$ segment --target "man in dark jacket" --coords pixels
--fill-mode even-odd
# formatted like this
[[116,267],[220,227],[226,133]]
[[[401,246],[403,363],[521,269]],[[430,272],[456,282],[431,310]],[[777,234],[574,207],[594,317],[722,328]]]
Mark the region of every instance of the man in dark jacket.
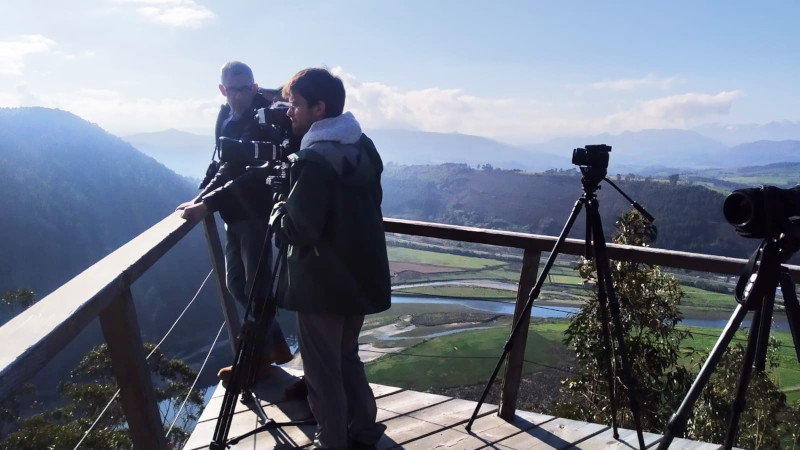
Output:
[[[217,172],[198,197],[191,201],[182,204],[176,209],[183,210],[182,217],[191,220],[198,220],[211,212],[218,211],[225,224],[226,232],[225,254],[227,287],[231,294],[242,306],[246,307],[248,300],[248,291],[257,267],[262,248],[266,250],[264,261],[271,262],[270,246],[264,246],[268,225],[269,213],[272,207],[272,194],[269,186],[263,183],[244,185],[231,182],[246,173],[247,161],[239,158],[228,161],[223,157]],[[217,145],[221,136],[244,141],[270,141],[274,138],[267,129],[260,126],[255,118],[255,109],[267,107],[272,103],[272,99],[266,99],[259,91],[250,68],[242,62],[234,61],[224,65],[221,70],[220,92],[226,97],[227,103],[221,106],[215,129]],[[291,360],[292,355],[278,324],[274,322],[268,331],[264,357],[266,361],[261,370],[262,376],[270,363],[282,364]],[[221,369],[218,376],[225,381],[229,378],[231,367]],[[264,301],[267,292],[258,292],[255,297],[256,301]]]
[[376,404],[358,354],[358,337],[366,314],[376,313],[390,308],[390,279],[381,207],[382,193],[380,182],[382,161],[372,141],[362,133],[359,124],[351,113],[343,113],[345,91],[341,80],[324,69],[306,69],[296,74],[282,89],[291,104],[287,113],[291,119],[294,137],[302,137],[299,151],[290,156],[290,193],[285,202],[276,203],[270,219],[278,241],[288,245],[286,275],[281,281],[281,306],[297,312],[298,332],[310,407],[318,423],[316,448],[373,448],[386,428],[376,422]]

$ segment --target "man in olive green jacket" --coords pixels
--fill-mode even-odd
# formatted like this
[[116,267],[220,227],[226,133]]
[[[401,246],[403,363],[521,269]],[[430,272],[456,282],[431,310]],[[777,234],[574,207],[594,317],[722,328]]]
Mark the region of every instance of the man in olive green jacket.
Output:
[[381,312],[390,307],[390,278],[381,210],[382,190],[380,184],[382,161],[372,141],[361,132],[360,125],[350,112],[343,113],[345,91],[341,80],[324,69],[305,69],[294,76],[284,87],[284,96],[292,103],[288,112],[296,139],[302,137],[299,151],[290,156],[290,192],[286,200],[275,205],[271,218],[277,241],[288,246],[286,275],[281,280],[281,306],[298,312],[298,332],[310,407],[318,423],[316,448],[373,448],[386,428],[376,422],[376,404],[358,354],[358,337],[366,314]]

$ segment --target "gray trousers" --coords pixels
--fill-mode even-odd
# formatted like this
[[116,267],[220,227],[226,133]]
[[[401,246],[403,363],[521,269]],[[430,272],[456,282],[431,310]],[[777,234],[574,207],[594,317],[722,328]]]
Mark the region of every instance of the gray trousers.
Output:
[[297,317],[299,340],[308,392],[308,400],[311,411],[318,423],[317,444],[320,448],[349,448],[349,438],[367,444],[377,443],[385,429],[385,425],[376,423],[376,402],[366,377],[363,364],[358,356],[358,337],[364,321],[364,315],[350,316],[328,315],[298,312]]
[[[226,235],[225,252],[226,282],[228,290],[238,303],[246,310],[249,290],[254,278],[268,228],[268,219],[260,220],[241,221],[230,224],[225,223]],[[268,355],[271,349],[286,342],[280,327],[274,319],[266,335],[266,340],[264,344],[264,355]],[[269,253],[265,254],[264,263],[271,265],[271,245],[267,247]],[[262,292],[255,298],[265,298],[267,292]],[[267,271],[269,277],[272,271]]]

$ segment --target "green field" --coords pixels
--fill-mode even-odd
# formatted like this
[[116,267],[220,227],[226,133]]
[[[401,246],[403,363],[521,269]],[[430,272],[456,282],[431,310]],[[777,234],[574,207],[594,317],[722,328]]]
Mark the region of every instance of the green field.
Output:
[[467,298],[492,298],[515,299],[517,295],[515,291],[497,289],[475,286],[455,286],[445,285],[443,286],[422,286],[393,291],[396,293],[415,295],[420,295],[442,297]]
[[681,286],[684,295],[681,300],[681,304],[687,306],[718,309],[729,310],[735,309],[736,303],[732,295],[730,294],[719,293],[705,290],[690,286]]
[[[384,357],[366,364],[369,381],[419,390],[467,385],[485,382],[508,337],[509,329],[508,325],[489,329],[472,330],[425,340],[395,356]],[[526,364],[525,374],[542,368],[536,364],[561,367],[574,361],[570,351],[563,344],[564,333],[569,322],[564,320],[534,322],[530,328],[525,358],[535,364]],[[771,332],[780,343],[777,354],[781,366],[771,375],[781,388],[800,388],[800,364],[797,360],[790,332]],[[685,356],[684,362],[695,374],[699,369],[699,362],[712,348],[722,331],[716,328],[686,327],[693,335],[682,343]],[[787,392],[787,401],[800,402],[800,390]],[[733,341],[746,345],[746,335],[739,331]],[[430,309],[444,312],[444,307]]]
[[[508,329],[505,327],[463,332],[431,339],[409,348],[396,356],[388,356],[366,364],[366,372],[371,382],[420,390],[468,385],[485,382],[489,377],[508,337]],[[528,335],[525,359],[532,362],[524,365],[523,372],[528,373],[542,368],[538,364],[550,366],[557,365],[563,362],[566,351],[556,334],[540,334],[533,328]]]
[[402,247],[387,247],[388,255],[390,261],[405,262],[440,266],[464,269],[481,269],[492,266],[497,266],[507,264],[502,261],[493,259],[464,256],[444,253],[413,249]]
[[[406,274],[399,283],[420,283],[430,281],[450,281],[476,279],[482,279],[516,283],[519,279],[519,270],[509,267],[519,267],[496,259],[463,256],[424,250],[418,250],[402,247],[387,247],[391,261],[427,264],[463,269],[457,272],[429,274],[415,273]],[[572,296],[586,297],[592,294],[583,288],[583,281],[569,262],[553,265],[543,289],[548,292],[541,295],[542,300],[565,302],[581,300]],[[515,292],[480,287],[462,286],[428,286],[424,287],[404,289],[401,293],[442,297],[467,298],[515,298]],[[682,286],[683,293],[682,306],[699,310],[731,311],[735,305],[732,295],[705,290],[690,286]],[[556,295],[552,292],[564,292]]]
[[518,283],[519,277],[519,272],[502,267],[497,268],[491,267],[486,269],[470,270],[455,272],[438,273],[426,274],[418,273],[414,276],[409,278],[406,282],[443,281],[479,279],[484,279]]
[[554,275],[550,274],[548,278],[548,282],[563,284],[577,285],[582,286],[583,284],[583,279],[576,275]]

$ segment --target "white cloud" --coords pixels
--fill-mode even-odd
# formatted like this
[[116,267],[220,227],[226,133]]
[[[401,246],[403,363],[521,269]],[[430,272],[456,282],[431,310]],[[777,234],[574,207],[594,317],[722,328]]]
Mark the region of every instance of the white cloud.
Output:
[[32,54],[52,52],[57,45],[56,42],[41,35],[26,35],[11,41],[0,41],[0,74],[15,75],[21,75],[25,64],[25,57]]
[[679,81],[678,77],[658,78],[654,74],[649,74],[641,78],[630,79],[604,80],[590,84],[594,89],[605,89],[615,91],[625,91],[648,88],[652,88],[664,90],[669,89]]
[[516,132],[521,127],[526,127],[526,118],[536,113],[536,105],[526,100],[521,100],[502,98],[485,98],[469,95],[458,89],[450,89],[434,87],[404,92],[395,87],[376,82],[361,82],[351,75],[343,72],[341,68],[331,70],[343,79],[347,93],[347,109],[353,112],[366,128],[411,128],[425,131],[446,132],[455,132],[478,135],[493,136]]
[[220,96],[184,99],[168,98],[136,98],[118,91],[102,89],[79,89],[73,92],[63,91],[49,93],[45,95],[37,94],[28,85],[19,85],[14,92],[0,92],[0,107],[31,106],[41,106],[65,110],[77,115],[84,119],[99,125],[108,131],[120,135],[149,131],[159,131],[170,128],[174,128],[202,134],[211,134],[220,105],[225,99]]
[[670,121],[691,119],[716,114],[728,114],[732,103],[742,92],[738,90],[732,91],[723,91],[715,95],[690,93],[653,100],[642,103],[642,110],[647,116]]
[[[737,90],[720,92],[716,94],[689,93],[623,104],[616,109],[606,108],[610,113],[592,113],[586,111],[587,102],[569,106],[568,102],[546,101],[529,98],[496,98],[471,95],[459,89],[435,87],[407,91],[381,82],[364,82],[338,68],[331,70],[343,79],[347,92],[346,109],[353,112],[366,130],[381,128],[399,128],[448,133],[454,132],[482,136],[520,143],[539,141],[562,135],[610,133],[651,128],[687,128],[697,125],[706,119],[728,114],[733,103],[742,93]],[[96,123],[113,133],[122,135],[173,128],[210,135],[219,106],[225,99],[220,96],[185,98],[159,98],[143,97],[124,90],[84,89],[49,89],[45,96],[41,88],[21,84],[9,91],[0,91],[0,106],[42,106],[64,109]],[[614,99],[597,99],[598,105],[605,105]]]
[[208,21],[214,19],[216,16],[210,9],[197,3],[193,0],[117,0],[121,3],[137,5],[136,9],[141,15],[157,23],[178,27],[198,28]]
[[[615,132],[653,128],[683,128],[697,124],[698,120],[711,116],[728,114],[733,101],[740,95],[740,91],[723,91],[717,94],[689,93],[633,103],[608,114],[594,115],[584,112],[582,104],[571,108],[567,103],[540,102],[527,98],[496,98],[472,96],[458,89],[433,88],[405,91],[377,82],[362,82],[338,67],[331,70],[343,79],[347,92],[347,109],[353,112],[365,128],[407,128],[439,132],[453,132],[484,136],[519,142],[538,140],[565,134]],[[607,103],[609,99],[605,98],[599,103]]]

